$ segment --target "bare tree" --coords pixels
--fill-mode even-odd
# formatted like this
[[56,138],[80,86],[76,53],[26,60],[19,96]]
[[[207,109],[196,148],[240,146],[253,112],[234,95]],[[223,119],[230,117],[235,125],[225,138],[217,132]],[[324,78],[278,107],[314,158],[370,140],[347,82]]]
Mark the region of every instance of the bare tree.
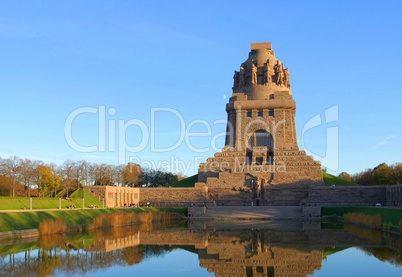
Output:
[[117,186],[122,186],[124,183],[124,175],[125,165],[121,164],[114,167],[114,180],[117,184]]
[[1,165],[0,166],[0,170],[1,174],[8,178],[9,178],[10,182],[9,187],[10,192],[10,196],[14,197],[15,195],[15,186],[17,182],[20,172],[21,167],[20,160],[17,156],[13,156],[7,159],[2,159]]
[[101,186],[109,185],[113,185],[115,181],[114,177],[114,173],[113,166],[111,165],[106,164],[102,163],[104,164],[92,164],[90,168],[90,171],[91,177],[94,183],[94,185],[103,185]]
[[40,163],[42,162],[38,161],[32,161],[28,159],[20,159],[20,166],[21,164],[20,173],[20,177],[21,181],[24,185],[25,191],[25,195],[28,197],[32,196],[31,195],[31,186],[32,186],[35,175],[35,170]]
[[62,181],[63,186],[66,188],[67,194],[67,198],[69,195],[69,191],[71,188],[73,184],[74,179],[73,179],[75,168],[75,162],[71,160],[67,160],[61,165],[60,169],[60,173]]

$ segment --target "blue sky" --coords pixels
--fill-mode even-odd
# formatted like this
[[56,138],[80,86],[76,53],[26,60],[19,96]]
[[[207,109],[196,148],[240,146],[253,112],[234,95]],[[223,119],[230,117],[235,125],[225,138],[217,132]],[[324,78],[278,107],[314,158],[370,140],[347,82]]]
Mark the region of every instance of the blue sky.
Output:
[[[271,41],[277,57],[290,69],[293,95],[297,103],[296,120],[299,144],[311,153],[334,173],[346,172],[355,173],[383,162],[390,164],[402,161],[402,109],[402,77],[402,3],[398,1],[188,1],[4,1],[0,2],[0,156],[4,158],[13,155],[62,164],[67,159],[114,164],[131,161],[189,174],[197,172],[197,165],[222,147],[226,116],[225,105],[231,94],[233,72],[246,60],[252,42]],[[321,118],[322,125],[303,130],[317,116]],[[70,132],[77,145],[84,146],[79,152],[69,139],[66,130]],[[196,132],[203,133],[203,137],[190,136],[186,139],[183,135]],[[330,112],[332,119],[325,118],[325,111],[335,106]],[[97,151],[90,150],[90,146],[96,147]]]

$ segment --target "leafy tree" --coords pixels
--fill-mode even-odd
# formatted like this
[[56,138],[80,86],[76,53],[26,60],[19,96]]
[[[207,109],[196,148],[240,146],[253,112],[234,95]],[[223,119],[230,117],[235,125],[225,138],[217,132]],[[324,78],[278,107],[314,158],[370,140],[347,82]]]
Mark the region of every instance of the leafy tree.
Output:
[[391,166],[391,167],[393,171],[393,183],[396,184],[402,184],[402,163],[396,163],[396,164]]
[[382,163],[373,169],[372,176],[372,183],[376,185],[388,185],[393,183],[392,176],[393,178],[393,172],[392,168],[387,165],[386,163]]
[[61,180],[60,176],[56,175],[53,174],[53,171],[51,167],[44,165],[41,165],[41,164],[37,166],[36,171],[36,180],[35,180],[38,187],[38,190],[43,193],[43,196],[48,190],[55,192],[58,187],[60,187]]
[[9,186],[10,182],[9,178],[6,177],[2,175],[0,175],[0,196],[9,196]]
[[343,172],[339,174],[338,177],[339,178],[346,181],[351,182],[352,182],[352,178],[351,175],[346,172]]
[[373,169],[366,169],[366,170],[356,174],[352,176],[353,181],[361,185],[383,185],[402,184],[402,163],[396,163],[395,165],[389,166],[385,163],[381,163]]
[[169,172],[165,172],[161,170],[149,169],[144,169],[142,175],[143,183],[148,185],[149,186],[154,187],[163,186],[167,186],[178,181],[178,177],[174,174]]
[[366,170],[356,174],[352,177],[353,182],[354,182],[361,185],[372,185],[372,170],[370,169],[366,169]]
[[123,172],[123,183],[125,186],[134,187],[138,186],[140,183],[142,176],[142,169],[138,164],[130,163],[129,163],[124,167]]
[[123,257],[126,262],[128,265],[132,265],[137,264],[141,262],[143,258],[142,253],[143,251],[141,246],[135,246],[137,247],[132,247],[124,248],[122,251]]

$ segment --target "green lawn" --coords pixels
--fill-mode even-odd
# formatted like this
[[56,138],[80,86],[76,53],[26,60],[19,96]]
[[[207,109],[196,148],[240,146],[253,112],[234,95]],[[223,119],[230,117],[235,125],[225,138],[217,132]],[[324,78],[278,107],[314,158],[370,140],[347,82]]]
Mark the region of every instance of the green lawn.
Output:
[[168,186],[175,187],[194,187],[194,186],[198,179],[198,174],[191,176],[187,178],[177,182],[170,185]]
[[137,213],[150,211],[157,212],[165,212],[178,213],[184,215],[187,213],[187,208],[179,207],[160,208],[154,207],[148,208],[138,208],[104,209],[69,210],[53,211],[39,211],[0,213],[0,232],[9,231],[29,229],[34,229],[38,228],[40,222],[46,219],[62,219],[69,225],[84,225],[91,221],[96,217],[105,214],[117,212],[135,212]]
[[323,172],[323,178],[325,185],[331,186],[329,185],[342,186],[353,186],[358,185],[352,182],[346,181],[337,177],[326,172]]
[[[95,205],[101,208],[102,204],[88,192],[82,189],[78,189],[69,196],[73,199],[72,201],[61,199],[61,208],[66,208],[69,206],[73,205],[78,208],[82,208],[83,203],[82,199],[84,196],[84,203],[85,207],[89,207],[91,205]],[[0,210],[21,210],[30,208],[30,202],[29,198],[25,197],[0,197]],[[45,197],[32,197],[32,203],[33,209],[59,209],[59,198]]]
[[322,207],[322,216],[343,216],[344,214],[353,212],[356,213],[360,213],[368,215],[374,215],[378,214],[381,215],[381,219],[383,224],[388,223],[392,223],[394,226],[398,226],[399,221],[402,220],[402,209],[387,208],[379,207]]

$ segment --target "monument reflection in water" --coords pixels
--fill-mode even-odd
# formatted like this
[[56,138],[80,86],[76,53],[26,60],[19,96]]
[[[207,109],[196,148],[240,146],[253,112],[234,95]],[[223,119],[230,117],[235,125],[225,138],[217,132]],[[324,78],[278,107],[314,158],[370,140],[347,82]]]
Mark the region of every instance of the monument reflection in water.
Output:
[[[402,272],[402,242],[401,237],[394,237],[370,230],[349,226],[336,229],[320,229],[320,223],[286,222],[253,222],[252,228],[245,222],[241,225],[228,222],[211,221],[192,224],[185,228],[169,228],[146,225],[98,230],[87,234],[45,236],[33,241],[5,242],[0,243],[0,276],[98,276],[114,274],[124,275],[171,276],[255,276],[275,277],[294,276],[329,276],[323,267],[323,260],[327,260],[332,255],[338,255],[352,247],[356,247],[373,257],[386,263],[397,275],[390,273],[381,276],[399,276]],[[363,267],[356,265],[359,275],[369,276]],[[175,262],[179,267],[187,267],[180,271],[171,268]],[[157,264],[146,270],[146,263]],[[194,257],[190,265],[186,257]],[[168,261],[173,258],[173,262]]]

